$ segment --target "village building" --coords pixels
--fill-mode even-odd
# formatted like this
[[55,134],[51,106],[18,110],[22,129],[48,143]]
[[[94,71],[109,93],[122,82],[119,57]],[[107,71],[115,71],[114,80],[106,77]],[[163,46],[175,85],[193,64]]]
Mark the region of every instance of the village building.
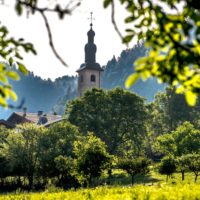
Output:
[[15,125],[26,123],[31,123],[41,125],[43,125],[47,127],[54,123],[64,120],[62,117],[62,116],[54,114],[44,114],[43,111],[39,111],[36,113],[30,113],[25,111],[23,112],[13,112],[7,120],[0,120],[0,125],[3,125],[8,128],[13,128],[17,126]]

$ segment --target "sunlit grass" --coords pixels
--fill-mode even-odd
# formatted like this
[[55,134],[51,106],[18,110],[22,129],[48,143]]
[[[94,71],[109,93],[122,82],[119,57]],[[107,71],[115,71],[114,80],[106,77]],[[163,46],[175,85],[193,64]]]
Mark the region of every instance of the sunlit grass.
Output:
[[97,187],[86,189],[70,190],[66,191],[59,190],[56,192],[49,190],[44,191],[46,192],[34,193],[20,193],[19,191],[11,194],[0,195],[0,200],[64,200],[135,200],[140,200],[144,199],[155,200],[170,200],[174,199],[191,200],[200,200],[200,181],[199,179],[195,185],[194,180],[194,173],[185,173],[185,181],[181,181],[181,173],[176,173],[166,182],[166,175],[161,175],[155,171],[151,171],[150,175],[142,176],[137,176],[135,180],[135,185],[131,187],[131,179],[124,171],[120,170],[114,170],[112,175],[109,179],[105,176],[100,180],[103,182],[110,181],[109,185]]
[[104,200],[134,200],[132,199],[138,200],[143,199],[156,200],[154,199],[165,200],[181,199],[188,200],[195,200],[200,199],[200,184],[179,184],[175,185],[163,183],[163,184],[159,183],[152,186],[148,186],[138,185],[131,187],[106,187],[104,186],[91,189],[80,189],[76,191],[72,190],[64,192],[52,193],[47,192],[39,193],[31,193],[4,195],[0,196],[0,200],[33,200],[31,199],[37,200],[41,200],[45,199],[50,200]]

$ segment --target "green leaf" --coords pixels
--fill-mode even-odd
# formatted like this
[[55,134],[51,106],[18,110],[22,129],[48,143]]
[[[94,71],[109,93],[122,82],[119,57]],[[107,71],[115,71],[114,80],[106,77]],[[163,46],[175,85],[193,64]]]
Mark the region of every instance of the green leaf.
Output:
[[22,15],[22,11],[23,11],[21,3],[16,3],[15,8],[16,11],[18,15]]
[[16,72],[12,71],[8,71],[6,74],[8,77],[14,80],[19,80],[20,78],[18,74]]
[[135,17],[133,16],[129,16],[131,17],[127,17],[125,20],[125,23],[129,23],[134,21],[135,19]]
[[125,43],[129,43],[132,39],[134,35],[132,34],[133,35],[128,35],[123,38],[123,42]]
[[6,76],[1,73],[0,74],[0,81],[3,83],[7,83],[8,82],[6,77],[4,77]]
[[185,95],[187,103],[189,104],[187,105],[194,106],[195,106],[197,99],[197,94],[192,92],[193,91],[188,90]]
[[104,5],[103,3],[104,8],[107,8],[110,4],[112,1],[113,0],[104,0]]
[[13,101],[17,101],[17,97],[16,93],[12,90],[9,90],[8,92],[10,96]]
[[22,63],[18,62],[17,62],[19,69],[20,72],[25,75],[28,75],[28,71],[24,65]]
[[8,107],[7,106],[6,100],[2,97],[0,95],[0,105],[4,107]]
[[5,64],[4,63],[0,63],[0,72],[2,72],[4,70],[5,66]]
[[126,79],[125,86],[126,88],[130,88],[138,79],[139,78],[139,74],[135,73],[135,74],[130,75],[127,80]]
[[13,58],[11,56],[9,59],[9,65],[12,66],[14,62]]

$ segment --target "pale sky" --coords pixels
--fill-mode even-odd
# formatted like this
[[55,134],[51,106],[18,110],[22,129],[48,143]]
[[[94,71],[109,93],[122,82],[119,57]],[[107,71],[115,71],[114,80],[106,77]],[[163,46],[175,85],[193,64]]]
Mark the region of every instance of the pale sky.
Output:
[[[82,4],[79,8],[75,10],[71,16],[66,16],[64,20],[59,20],[55,14],[48,15],[49,20],[53,36],[54,43],[57,50],[67,63],[69,66],[68,68],[64,67],[54,56],[49,46],[47,32],[42,18],[40,14],[32,15],[27,19],[25,14],[21,17],[17,16],[12,5],[0,6],[0,21],[7,26],[10,32],[10,36],[13,36],[17,38],[24,38],[26,41],[34,44],[38,54],[37,56],[23,53],[24,58],[24,62],[28,69],[41,77],[54,79],[61,76],[67,75],[75,75],[75,72],[84,61],[84,46],[87,42],[87,32],[90,27],[90,21],[88,20],[91,10],[94,14],[93,28],[96,34],[95,39],[95,43],[97,46],[97,52],[96,56],[97,60],[101,65],[105,65],[114,55],[118,57],[122,50],[126,48],[126,46],[122,44],[119,37],[115,31],[111,21],[111,9],[103,9],[103,0],[83,0]],[[116,14],[117,21],[119,26],[122,31],[125,29],[123,20],[125,16],[123,10],[119,7],[117,7]]]

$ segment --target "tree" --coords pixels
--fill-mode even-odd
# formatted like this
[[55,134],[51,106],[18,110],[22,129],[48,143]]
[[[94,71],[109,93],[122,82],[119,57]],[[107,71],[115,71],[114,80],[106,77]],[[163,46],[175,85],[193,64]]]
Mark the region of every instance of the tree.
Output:
[[136,175],[141,174],[147,174],[149,171],[148,167],[150,163],[150,161],[145,158],[139,157],[141,158],[127,159],[123,159],[119,160],[118,164],[118,168],[125,170],[131,177],[131,182],[133,186],[134,183],[134,179]]
[[75,176],[75,163],[73,158],[71,157],[70,157],[59,155],[54,160],[56,167],[59,173],[59,184],[61,184],[66,187],[66,186],[71,187],[71,186],[76,187],[77,183],[77,180]]
[[74,142],[74,153],[76,157],[77,167],[78,176],[82,175],[85,180],[86,180],[89,186],[92,182],[92,178],[96,178],[100,177],[103,171],[107,169],[110,165],[111,161],[111,157],[106,150],[106,146],[105,143],[91,133],[90,133],[86,136],[81,138],[77,141]]
[[186,121],[189,121],[193,123],[198,119],[200,115],[199,108],[200,103],[198,98],[198,100],[196,106],[192,107],[188,105],[183,95],[181,94],[176,94],[175,89],[174,87],[166,87],[165,92],[159,93],[155,96],[155,111],[156,109],[158,113],[158,116],[155,120],[158,121],[157,118],[159,117],[162,121],[163,131],[168,132],[170,132],[174,130],[181,124]]
[[4,177],[5,179],[10,173],[10,169],[9,165],[8,158],[3,150],[5,145],[7,144],[7,138],[9,134],[9,130],[4,127],[5,126],[0,126],[0,170],[1,168],[0,173],[0,178],[1,182],[0,184],[4,185],[3,184]]
[[200,149],[200,132],[199,130],[194,128],[194,127],[191,123],[187,122],[184,122],[183,124],[179,126],[176,130],[168,134],[163,135],[158,137],[157,140],[158,144],[157,148],[161,150],[160,151],[169,155],[169,154],[173,154],[175,156],[181,156],[185,154],[194,153],[198,153]]
[[177,171],[178,169],[181,173],[182,177],[182,181],[184,181],[185,177],[185,171],[189,169],[188,166],[188,159],[187,155],[183,155],[177,158],[176,159],[176,163]]
[[[199,49],[200,41],[198,35],[200,31],[200,26],[199,22],[200,16],[199,12],[200,10],[199,4],[194,0],[184,0],[182,1],[178,0],[152,1],[154,0],[143,1],[133,0],[135,1],[125,0],[119,0],[120,3],[125,6],[128,16],[125,20],[126,23],[131,23],[132,27],[128,26],[127,35],[123,39],[124,43],[129,43],[133,38],[140,39],[145,39],[145,44],[151,49],[148,55],[138,60],[135,64],[136,73],[131,75],[126,82],[126,86],[129,87],[141,76],[145,80],[151,76],[157,77],[159,81],[171,84],[177,87],[177,92],[186,94],[186,99],[189,105],[195,105],[197,95],[200,91],[200,84],[199,82],[200,74],[199,70],[200,66],[199,59],[200,61],[200,53]],[[112,20],[115,28],[122,38],[115,21],[115,0],[104,0],[104,7],[106,8],[111,4],[112,12]],[[170,13],[165,11],[166,8],[170,9]]]
[[61,161],[61,159],[62,159],[67,162],[70,157],[74,158],[73,149],[73,145],[74,141],[82,134],[78,131],[78,128],[68,122],[69,121],[64,120],[64,121],[52,124],[48,129],[46,133],[42,135],[39,139],[38,144],[40,148],[39,157],[39,174],[44,177],[58,177],[58,179],[60,179],[59,177],[62,176],[62,171],[60,167],[57,167],[61,165],[57,163]]
[[120,145],[124,144],[128,141],[131,140],[135,146],[137,151],[135,153],[140,155],[143,143],[144,144],[145,139],[145,129],[146,111],[143,99],[135,94],[126,91],[119,88],[109,91],[104,91],[100,89],[93,89],[85,93],[83,97],[70,102],[67,107],[66,114],[70,122],[75,125],[78,126],[81,131],[86,134],[89,131],[93,132],[94,134],[107,144],[109,152],[112,154],[115,153],[119,153],[118,148]]
[[188,165],[190,162],[188,155],[186,154],[187,155],[183,155],[181,156],[176,158],[176,161],[177,171],[178,169],[181,173],[182,177],[182,181],[186,180],[185,179],[185,171],[188,170],[189,170],[189,166]]
[[8,136],[9,135],[9,131],[5,126],[1,125],[0,126],[0,149],[3,148],[4,143],[6,143],[6,139]]
[[186,157],[189,170],[191,170],[195,175],[195,182],[196,182],[200,172],[200,155],[198,154],[192,153],[194,154],[188,154]]
[[33,185],[34,177],[36,175],[36,171],[38,166],[38,162],[39,154],[40,150],[38,144],[39,137],[41,137],[41,135],[45,134],[46,130],[44,127],[42,127],[32,124],[25,124],[17,126],[17,128],[10,133],[7,139],[7,145],[6,145],[4,150],[6,153],[6,157],[8,157],[9,164],[13,175],[22,176],[22,175],[26,177],[27,177],[29,184],[29,189],[31,189]]
[[167,175],[166,181],[168,181],[168,178],[172,176],[172,175],[176,170],[176,168],[175,159],[171,156],[167,157],[166,157],[162,159],[160,164],[159,167],[159,173]]

